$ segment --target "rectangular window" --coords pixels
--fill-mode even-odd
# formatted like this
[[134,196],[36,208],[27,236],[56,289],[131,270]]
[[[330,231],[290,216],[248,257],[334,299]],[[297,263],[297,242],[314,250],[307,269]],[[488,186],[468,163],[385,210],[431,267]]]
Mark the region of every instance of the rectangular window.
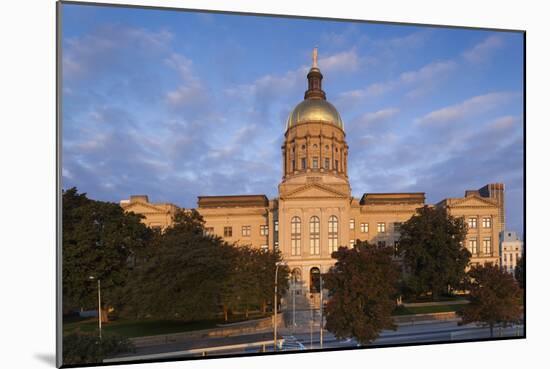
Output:
[[275,240],[274,245],[275,250],[278,250],[279,248],[279,243],[280,242],[276,241]]
[[354,230],[355,228],[355,221],[354,219],[350,219],[349,224],[349,228],[350,230]]
[[268,225],[260,225],[260,235],[263,236],[267,236],[269,231],[268,230]]
[[353,239],[349,241],[349,244],[352,249],[355,245],[355,239],[354,241]]
[[242,236],[247,237],[249,237],[251,234],[251,226],[249,225],[244,225],[246,226],[242,226]]
[[385,223],[381,222],[377,223],[377,232],[380,233],[385,233],[386,231]]
[[368,223],[361,223],[360,228],[362,233],[368,233],[369,231],[369,227]]
[[296,170],[295,165],[295,161],[293,158],[292,163],[292,171],[295,171]]
[[306,159],[304,158],[301,159],[302,169],[305,170],[306,168]]
[[477,239],[472,239],[470,240],[469,241],[469,250],[472,255],[477,255],[478,253]]
[[335,166],[334,168],[337,172],[339,170],[338,167],[338,160],[335,160]]
[[268,251],[268,245],[261,245],[260,248],[262,251]]
[[279,231],[279,223],[276,219],[276,221],[274,221],[274,231],[277,232]]
[[205,235],[211,236],[214,235],[214,228],[212,227],[206,227],[205,230]]
[[310,221],[309,234],[310,232],[310,254],[313,255],[319,255],[320,253],[320,223],[317,217],[313,217],[311,218],[315,218]]
[[482,224],[483,228],[491,228],[491,218],[489,217],[484,217],[482,221]]
[[338,220],[336,216],[332,216],[329,218],[328,227],[328,242],[329,250],[331,253],[337,251],[338,247]]
[[300,255],[301,253],[301,223],[300,218],[296,217],[293,217],[291,221],[291,255]]
[[232,227],[228,226],[230,227],[224,227],[224,237],[232,237]]
[[468,226],[470,229],[474,229],[477,228],[477,218],[475,217],[472,217],[468,218]]
[[325,158],[324,163],[324,167],[327,171],[329,168],[330,164],[330,160],[329,158]]
[[507,261],[507,254],[504,254],[503,257],[505,264]]
[[318,169],[318,158],[316,157],[314,157],[312,161],[312,168],[314,169]]
[[483,244],[483,251],[485,255],[490,255],[492,252],[491,242],[491,238],[489,237],[485,238],[484,237]]

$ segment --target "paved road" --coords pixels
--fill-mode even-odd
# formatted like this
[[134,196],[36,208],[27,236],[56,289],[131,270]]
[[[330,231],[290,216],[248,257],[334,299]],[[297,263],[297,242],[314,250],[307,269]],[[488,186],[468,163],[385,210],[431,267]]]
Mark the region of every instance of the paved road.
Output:
[[[212,356],[223,354],[240,353],[268,352],[273,351],[272,341],[273,337],[271,332],[265,333],[185,342],[147,347],[138,349],[136,353],[118,358],[124,360],[141,359],[172,358],[202,355],[200,348],[210,348],[217,347],[216,351],[210,351],[205,354]],[[396,331],[383,331],[380,336],[372,345],[378,346],[413,343],[442,342],[490,338],[489,329],[476,326],[472,324],[459,326],[456,321],[434,321],[415,324],[400,325]],[[310,349],[348,347],[358,347],[358,343],[354,339],[338,340],[325,330],[323,343],[322,347],[319,338],[319,329],[314,330],[313,335],[308,332],[293,333],[288,329],[281,329],[281,338],[286,338],[288,343],[282,346],[284,350],[293,351],[303,348]],[[493,333],[495,338],[502,337],[523,336],[523,326],[517,326],[502,329],[496,328]],[[257,346],[258,342],[264,342]],[[226,346],[226,349],[218,349]]]

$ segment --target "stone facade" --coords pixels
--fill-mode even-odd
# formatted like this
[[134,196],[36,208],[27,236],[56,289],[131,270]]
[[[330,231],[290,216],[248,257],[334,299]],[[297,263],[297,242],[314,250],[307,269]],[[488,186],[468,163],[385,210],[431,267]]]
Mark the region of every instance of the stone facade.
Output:
[[502,269],[507,272],[513,274],[519,258],[523,256],[523,242],[519,238],[515,232],[509,231],[504,231],[500,233],[500,241],[499,245],[500,251],[500,264]]
[[178,208],[176,205],[169,203],[150,203],[147,195],[133,195],[127,200],[121,200],[120,205],[125,211],[139,214],[143,216],[142,222],[148,226],[148,227],[155,228],[162,230],[172,225],[174,215]]
[[[348,178],[348,147],[343,123],[337,110],[326,99],[326,95],[322,88],[322,75],[315,63],[307,75],[308,85],[304,100],[289,114],[282,150],[283,176],[278,188],[278,197],[270,200],[264,195],[220,196],[199,196],[197,209],[204,218],[207,231],[223,237],[227,241],[259,248],[279,249],[294,275],[307,290],[311,288],[311,281],[314,276],[326,271],[335,263],[330,254],[340,246],[351,246],[357,240],[366,240],[373,243],[395,246],[399,238],[399,226],[415,214],[418,208],[425,206],[425,193],[366,193],[359,199],[353,197]],[[446,198],[434,206],[444,207],[451,215],[465,218],[470,225],[465,247],[471,248],[473,263],[499,262],[498,234],[504,229],[504,185],[498,183],[486,185],[478,190],[468,190],[463,198]],[[170,225],[169,210],[162,204],[152,204],[140,201],[132,203],[132,197],[129,203],[124,204],[125,209],[136,212],[145,211],[147,225],[160,224],[162,228]],[[150,211],[154,208],[163,209],[165,217],[158,217]]]

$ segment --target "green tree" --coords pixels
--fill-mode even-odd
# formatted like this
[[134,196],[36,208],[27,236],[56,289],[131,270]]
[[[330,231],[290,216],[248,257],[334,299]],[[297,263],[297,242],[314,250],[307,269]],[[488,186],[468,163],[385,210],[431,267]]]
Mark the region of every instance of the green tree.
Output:
[[525,287],[525,260],[523,254],[517,261],[516,268],[515,266],[514,272],[514,276],[520,288],[524,289]]
[[482,266],[476,265],[469,270],[466,282],[466,288],[470,293],[469,297],[470,303],[466,305],[463,309],[457,312],[462,319],[461,324],[465,324],[474,322],[489,326],[492,338],[494,326],[498,324],[505,326],[519,321],[522,317],[521,298],[522,294],[519,287],[511,274],[501,270],[499,266],[488,263]]
[[[229,250],[228,254],[231,259],[230,271],[221,288],[222,292],[223,310],[226,322],[232,310],[243,309],[247,318],[250,307],[260,307],[262,312],[266,314],[267,306],[273,299],[275,276],[275,269],[276,263],[282,260],[281,254],[277,251],[260,250],[245,246],[234,246]],[[279,267],[277,278],[278,282],[278,296],[279,298],[288,290],[288,277],[289,271],[288,266],[284,265]]]
[[[132,213],[128,214],[117,204],[88,199],[84,193],[79,194],[76,188],[72,188],[63,192],[62,203],[62,252],[63,302],[65,309],[84,308],[96,308],[97,285],[95,281],[100,278],[103,307],[108,306],[120,307],[123,303],[121,296],[122,289],[127,282],[130,270],[129,265],[129,260],[134,253],[141,249],[146,247],[151,236],[150,230],[140,222],[141,217]],[[102,314],[102,318],[106,320],[106,314]],[[94,281],[90,280],[90,276],[95,277]]]
[[221,303],[220,298],[223,281],[228,278],[233,257],[229,245],[219,238],[206,235],[204,231],[204,222],[198,211],[181,209],[175,214],[173,225],[160,234],[153,245],[144,253],[135,269],[133,287],[128,293],[128,297],[132,302],[125,313],[141,319],[148,316],[164,319],[199,320],[212,318],[219,312]]
[[76,365],[100,363],[107,357],[122,353],[131,352],[135,352],[135,347],[127,338],[110,335],[105,336],[100,340],[97,336],[74,333],[63,337],[63,356],[62,360],[64,365]]
[[433,299],[437,299],[438,295],[448,292],[449,288],[458,288],[465,275],[465,269],[469,262],[471,254],[463,245],[467,230],[467,226],[462,218],[455,218],[448,214],[445,209],[426,206],[418,210],[417,214],[401,225],[398,252],[402,255],[405,268],[404,282],[408,290],[417,295],[430,292]]
[[353,249],[341,247],[331,255],[337,260],[335,264],[324,277],[324,287],[329,290],[329,297],[326,309],[326,329],[339,338],[347,338],[352,337],[362,344],[367,344],[375,340],[383,329],[395,329],[391,313],[395,307],[395,300],[398,290],[398,282],[400,275],[399,268],[392,258],[393,250],[388,247],[378,247],[365,242],[357,242]]

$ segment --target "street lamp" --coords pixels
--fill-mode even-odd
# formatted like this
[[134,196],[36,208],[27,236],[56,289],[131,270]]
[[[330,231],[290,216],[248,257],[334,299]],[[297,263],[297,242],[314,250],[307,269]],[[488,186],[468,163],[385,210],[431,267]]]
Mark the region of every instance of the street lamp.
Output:
[[278,274],[278,270],[279,266],[283,266],[287,264],[286,263],[281,261],[276,263],[274,287],[274,351],[276,351],[277,347],[277,298]]
[[[100,279],[97,279],[98,292],[98,321],[99,331],[99,335],[100,341],[102,338],[102,333],[101,304],[101,288]],[[94,276],[89,276],[89,279],[92,280],[96,279]]]

